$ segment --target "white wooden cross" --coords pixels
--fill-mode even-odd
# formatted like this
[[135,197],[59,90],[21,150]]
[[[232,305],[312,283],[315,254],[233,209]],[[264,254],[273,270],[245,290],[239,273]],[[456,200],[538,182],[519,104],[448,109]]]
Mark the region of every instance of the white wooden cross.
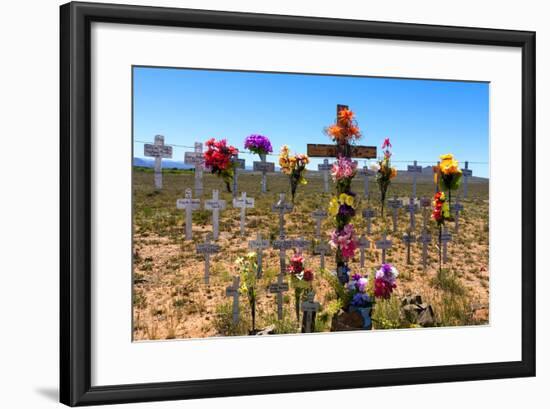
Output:
[[431,205],[431,201],[430,199],[426,197],[422,197],[420,200],[420,206],[422,207],[423,223],[423,230],[425,230],[427,226],[428,216],[428,210]]
[[212,211],[213,233],[213,239],[217,240],[219,236],[219,214],[220,210],[226,209],[226,201],[219,199],[219,190],[212,190],[212,200],[206,200],[204,205],[204,209]]
[[256,161],[253,162],[253,170],[262,172],[262,176],[261,189],[262,193],[266,193],[267,191],[267,181],[266,174],[267,172],[271,172],[271,173],[275,171],[275,164],[272,162],[266,162],[266,161],[265,157],[262,157],[260,162]]
[[407,248],[407,257],[406,255],[407,264],[411,264],[411,257],[410,259],[411,253],[411,243],[415,242],[417,240],[416,239],[413,232],[411,230],[410,232],[403,234],[402,239],[405,244],[406,244]]
[[245,236],[245,224],[246,208],[253,208],[255,203],[254,198],[247,198],[246,192],[242,192],[240,198],[233,199],[233,208],[240,208],[240,232],[241,236]]
[[360,250],[360,267],[364,269],[365,259],[365,249],[370,247],[370,241],[366,238],[364,234],[362,234],[358,242],[358,246]]
[[390,249],[392,246],[392,241],[387,239],[386,237],[386,233],[384,233],[382,239],[375,242],[376,246],[377,249],[381,249],[382,251],[382,264],[384,264],[386,259],[386,250]]
[[283,293],[288,291],[289,287],[287,283],[283,281],[284,276],[284,272],[281,272],[278,276],[277,282],[270,284],[268,288],[270,293],[277,294],[277,309],[278,319],[282,321],[283,315]]
[[231,159],[232,164],[233,162],[233,183],[232,194],[233,198],[236,198],[238,194],[238,174],[240,169],[245,169],[245,159],[242,159],[238,158],[238,154],[234,155]]
[[322,221],[324,219],[328,216],[327,211],[318,209],[311,213],[312,218],[314,219],[316,223],[315,236],[316,238],[320,238],[321,236],[320,230]]
[[232,318],[233,324],[237,324],[239,321],[239,298],[240,280],[240,276],[233,276],[233,285],[226,287],[226,297],[233,297],[232,314]]
[[280,254],[279,258],[280,260],[280,270],[283,275],[286,271],[286,251],[294,247],[294,240],[286,240],[284,235],[281,235],[278,240],[274,240],[272,244],[272,248],[279,250]]
[[409,203],[405,206],[406,210],[410,215],[410,228],[411,230],[415,230],[415,213],[418,209],[418,205],[416,204],[415,197],[410,197],[409,199]]
[[367,198],[369,197],[369,177],[375,175],[375,171],[370,170],[368,166],[364,166],[361,171],[360,173],[363,175],[364,179],[364,197]]
[[203,184],[202,180],[204,167],[203,144],[199,142],[195,142],[193,152],[185,152],[184,157],[184,164],[194,165],[195,181],[195,195],[200,197],[203,193]]
[[422,243],[422,253],[423,267],[425,271],[427,264],[427,249],[429,244],[431,244],[432,236],[425,230],[424,229],[419,239],[419,242]]
[[209,233],[206,237],[205,242],[196,246],[196,252],[204,255],[205,260],[205,264],[204,279],[206,284],[210,283],[209,282],[209,273],[210,255],[220,252],[220,246],[216,244],[211,243],[211,236]]
[[284,214],[292,211],[293,207],[292,203],[286,202],[285,197],[286,197],[285,193],[279,193],[279,201],[275,204],[272,205],[272,212],[276,212],[279,213],[279,235],[285,235],[284,226]]
[[162,189],[163,185],[162,180],[162,158],[172,158],[172,146],[164,145],[164,136],[160,135],[155,135],[154,140],[154,144],[144,144],[144,155],[148,157],[155,157],[154,176],[154,180],[156,189]]
[[440,242],[440,246],[442,246],[443,250],[443,263],[447,263],[447,246],[450,241],[452,241],[452,235],[447,231],[449,230],[445,227],[444,227],[441,235]]
[[322,241],[314,247],[315,254],[316,253],[320,255],[320,267],[322,270],[325,269],[325,254],[329,251],[329,247],[327,243],[323,241]]
[[415,160],[414,159],[413,164],[413,165],[408,165],[407,167],[407,171],[408,173],[412,173],[413,180],[413,184],[412,197],[416,199],[417,175],[422,172],[422,167],[417,165],[417,161]]
[[459,214],[462,210],[463,212],[464,207],[458,200],[453,204],[452,205],[452,209],[454,213],[455,224],[454,231],[455,229],[455,234],[458,234],[459,230]]
[[329,163],[328,159],[324,159],[322,164],[318,164],[318,170],[323,172],[324,190],[325,193],[329,192],[328,174],[332,167],[332,164]]
[[362,213],[363,218],[367,219],[367,234],[371,235],[371,219],[375,216],[375,212],[374,209],[370,208],[366,208],[368,209],[364,209]]
[[305,248],[310,244],[310,242],[305,240],[303,237],[301,237],[297,239],[292,239],[290,240],[292,244],[293,248],[298,249],[299,253],[302,253]]
[[465,168],[461,169],[464,180],[463,187],[463,197],[467,199],[468,187],[468,178],[472,176],[472,170],[468,168],[468,161],[465,161]]
[[189,188],[185,190],[185,198],[177,199],[176,205],[177,209],[184,209],[186,213],[185,218],[185,240],[192,240],[192,211],[200,209],[200,199],[192,199],[192,192]]
[[255,240],[250,240],[248,243],[248,247],[256,252],[257,258],[257,278],[261,278],[262,274],[262,251],[268,248],[270,244],[268,239],[262,239],[262,236],[260,232],[258,232]]
[[403,205],[402,201],[398,199],[394,195],[394,199],[388,200],[388,207],[392,209],[393,233],[397,232],[397,225],[398,209],[402,207],[403,207]]
[[314,332],[315,326],[315,317],[320,308],[320,303],[314,301],[315,293],[314,291],[310,291],[307,296],[307,301],[302,302],[301,306],[303,313],[303,332],[308,333]]

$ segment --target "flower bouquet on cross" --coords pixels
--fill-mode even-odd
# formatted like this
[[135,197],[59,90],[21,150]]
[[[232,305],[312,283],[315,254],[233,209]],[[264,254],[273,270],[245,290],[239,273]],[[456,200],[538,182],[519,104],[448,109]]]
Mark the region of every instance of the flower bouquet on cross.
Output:
[[431,218],[436,222],[438,227],[439,241],[439,273],[441,276],[442,268],[442,246],[441,242],[442,234],[442,228],[446,220],[450,220],[451,216],[450,211],[450,206],[448,201],[444,192],[440,191],[435,194],[432,203],[432,213]]
[[349,280],[349,268],[348,266],[349,260],[353,258],[358,246],[358,240],[354,229],[354,225],[350,223],[346,223],[342,228],[336,228],[331,234],[329,243],[332,248],[336,250],[336,255],[337,273],[339,281],[343,284],[347,283]]
[[238,150],[234,147],[230,145],[227,145],[227,141],[224,139],[217,141],[214,137],[206,141],[207,150],[204,153],[205,166],[211,169],[211,172],[224,180],[228,192],[231,192],[231,184],[234,173],[234,164],[231,159],[238,154]]
[[376,181],[379,187],[380,192],[381,212],[381,216],[384,217],[384,207],[388,189],[391,183],[391,180],[397,176],[397,169],[391,166],[391,158],[392,154],[391,151],[392,145],[389,138],[386,137],[381,147],[384,150],[384,154],[383,158],[371,164],[371,170],[376,173]]
[[239,273],[241,280],[240,279],[241,285],[239,291],[241,295],[246,296],[248,300],[251,312],[252,324],[252,334],[255,330],[256,307],[257,291],[257,263],[256,265],[257,256],[255,252],[249,252],[243,257],[238,257],[235,262],[235,265]]
[[291,257],[289,266],[287,267],[287,271],[290,275],[290,281],[295,293],[295,308],[297,321],[300,322],[300,307],[303,296],[307,290],[312,290],[312,282],[314,278],[314,275],[311,269],[306,269],[304,266],[304,256],[298,252]]
[[452,154],[445,154],[440,156],[441,161],[438,165],[434,167],[434,182],[439,186],[440,190],[446,191],[448,195],[449,208],[451,204],[452,191],[459,189],[462,179],[462,172],[457,161]]
[[265,136],[257,134],[252,134],[245,138],[244,148],[250,151],[259,155],[261,160],[264,161],[266,160],[266,155],[273,151],[271,143],[269,139]]
[[344,108],[339,110],[336,123],[325,128],[325,132],[338,146],[339,153],[343,156],[350,157],[350,143],[361,138],[361,133],[356,121],[354,112],[346,108]]
[[305,154],[297,154],[292,157],[289,153],[289,148],[286,144],[281,147],[279,158],[279,164],[283,173],[289,176],[291,191],[292,203],[294,203],[297,187],[300,184],[307,184],[307,181],[305,177],[306,170],[306,166],[309,162],[309,157]]

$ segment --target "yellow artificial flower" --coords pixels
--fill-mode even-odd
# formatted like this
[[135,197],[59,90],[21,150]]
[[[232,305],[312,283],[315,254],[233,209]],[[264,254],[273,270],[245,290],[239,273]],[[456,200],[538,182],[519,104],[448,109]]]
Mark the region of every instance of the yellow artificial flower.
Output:
[[336,216],[336,213],[337,215],[339,209],[339,205],[338,201],[336,197],[333,197],[329,203],[329,206],[328,210],[330,215],[332,216]]
[[396,177],[397,175],[397,169],[394,167],[392,167],[391,170],[390,179],[392,179]]
[[461,170],[459,169],[459,165],[457,160],[455,160],[453,155],[451,154],[445,154],[440,156],[441,161],[440,166],[441,172],[446,175],[450,175],[458,173],[461,173]]

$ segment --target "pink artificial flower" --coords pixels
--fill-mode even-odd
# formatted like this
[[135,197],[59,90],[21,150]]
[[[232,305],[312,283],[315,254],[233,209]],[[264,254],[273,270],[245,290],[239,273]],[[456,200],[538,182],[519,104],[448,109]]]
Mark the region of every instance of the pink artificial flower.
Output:
[[383,143],[382,145],[382,149],[386,149],[384,148],[389,147],[391,148],[392,146],[390,142],[390,139],[389,138],[385,138]]

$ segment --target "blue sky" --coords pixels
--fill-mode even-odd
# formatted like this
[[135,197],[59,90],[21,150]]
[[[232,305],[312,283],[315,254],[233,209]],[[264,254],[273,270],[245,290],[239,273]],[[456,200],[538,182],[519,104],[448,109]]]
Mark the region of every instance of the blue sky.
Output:
[[[475,176],[488,177],[489,121],[489,87],[488,83],[293,74],[134,67],[134,149],[136,157],[143,157],[143,141],[151,142],[156,134],[164,135],[166,144],[190,146],[196,141],[204,141],[210,138],[227,139],[230,144],[242,150],[245,136],[255,133],[269,136],[276,154],[282,144],[288,144],[293,152],[306,152],[306,143],[331,143],[322,129],[334,122],[337,103],[349,105],[354,112],[363,136],[359,144],[380,146],[384,137],[390,137],[393,145],[393,160],[398,169],[405,169],[408,161],[417,160],[423,165],[436,162],[440,154],[452,152],[460,162],[468,160]],[[182,160],[187,148],[174,147],[174,160]],[[250,167],[257,155],[241,155]],[[315,168],[320,159],[312,161],[311,167]],[[268,159],[276,162],[276,156]]]

